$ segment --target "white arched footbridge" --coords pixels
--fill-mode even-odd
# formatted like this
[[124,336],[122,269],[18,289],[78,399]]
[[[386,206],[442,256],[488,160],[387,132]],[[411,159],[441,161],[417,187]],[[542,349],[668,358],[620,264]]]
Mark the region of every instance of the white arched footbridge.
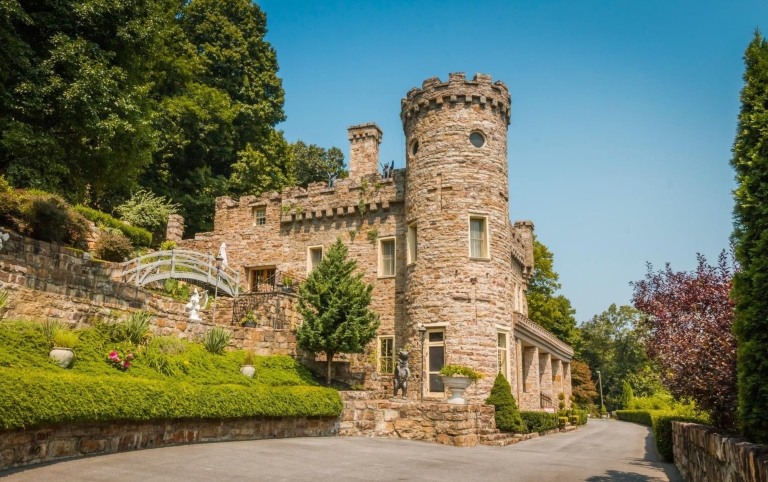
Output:
[[154,282],[161,281],[171,278],[218,289],[219,294],[223,294],[237,298],[240,292],[239,285],[239,273],[225,265],[217,270],[216,259],[213,255],[200,253],[194,251],[174,249],[174,250],[161,251],[148,254],[123,263],[120,278],[122,282],[142,286]]

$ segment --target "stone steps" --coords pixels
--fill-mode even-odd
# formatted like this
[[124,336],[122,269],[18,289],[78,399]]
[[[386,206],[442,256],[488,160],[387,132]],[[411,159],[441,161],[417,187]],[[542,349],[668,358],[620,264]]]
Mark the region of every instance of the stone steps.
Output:
[[524,439],[523,435],[504,432],[504,434],[497,429],[486,429],[481,431],[481,435],[479,439],[479,443],[485,445],[502,447],[516,443]]

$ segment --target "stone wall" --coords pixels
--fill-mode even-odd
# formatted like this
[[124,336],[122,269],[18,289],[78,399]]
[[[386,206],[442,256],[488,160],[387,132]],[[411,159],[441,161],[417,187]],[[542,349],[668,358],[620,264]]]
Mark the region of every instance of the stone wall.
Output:
[[710,482],[714,481],[731,482],[768,482],[768,446],[754,444],[735,436],[725,435],[717,432],[711,427],[695,424],[679,422],[672,422],[673,432],[673,447],[675,464],[687,482]]
[[[201,321],[191,322],[184,310],[185,302],[172,299],[135,286],[116,281],[112,278],[119,269],[119,264],[95,261],[85,252],[27,238],[7,230],[10,237],[0,250],[0,281],[9,294],[8,304],[3,314],[5,318],[21,318],[37,320],[56,319],[78,328],[90,326],[96,320],[118,320],[127,317],[134,310],[146,310],[151,312],[150,328],[154,334],[198,341],[211,327],[212,308],[201,311]],[[269,326],[250,328],[232,326],[232,298],[219,297],[215,324],[233,329],[232,348],[252,350],[259,355],[285,354],[296,356],[296,335],[288,329],[275,329]],[[295,306],[291,307],[284,306],[280,309],[295,323]],[[267,302],[265,309],[269,312],[273,305]]]
[[381,400],[372,399],[364,392],[342,392],[342,396],[345,400],[339,430],[339,436],[357,436],[395,438],[429,441],[442,444],[469,447],[477,445],[483,432],[495,430],[494,407],[481,404],[455,405],[444,403],[429,402]]
[[0,471],[15,467],[87,455],[119,452],[185,443],[208,442],[313,436],[335,436],[338,432],[338,419],[334,417],[301,417],[271,418],[266,417],[211,420],[170,420],[149,422],[93,423],[60,425],[29,430],[0,431]]

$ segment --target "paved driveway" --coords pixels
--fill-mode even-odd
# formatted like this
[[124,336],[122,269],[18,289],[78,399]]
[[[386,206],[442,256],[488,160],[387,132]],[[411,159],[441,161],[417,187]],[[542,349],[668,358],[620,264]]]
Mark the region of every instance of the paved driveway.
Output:
[[123,482],[210,481],[390,481],[394,480],[451,481],[590,481],[682,481],[674,465],[660,462],[654,447],[651,432],[647,427],[618,421],[592,420],[584,427],[572,433],[550,435],[503,448],[491,447],[460,448],[404,440],[357,438],[306,438],[186,445],[77,459],[0,475],[2,482],[41,481]]

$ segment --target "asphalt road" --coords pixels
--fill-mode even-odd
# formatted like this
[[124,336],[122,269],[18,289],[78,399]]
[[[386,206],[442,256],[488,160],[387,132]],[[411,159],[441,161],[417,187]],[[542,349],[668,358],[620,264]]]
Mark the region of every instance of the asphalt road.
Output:
[[405,440],[362,438],[305,438],[185,445],[76,459],[0,474],[2,482],[42,481],[123,482],[214,481],[367,481],[534,481],[539,482],[558,481],[668,481],[683,482],[673,464],[660,462],[650,429],[644,426],[618,421],[593,420],[575,432],[549,435],[503,448],[484,446],[461,448]]

